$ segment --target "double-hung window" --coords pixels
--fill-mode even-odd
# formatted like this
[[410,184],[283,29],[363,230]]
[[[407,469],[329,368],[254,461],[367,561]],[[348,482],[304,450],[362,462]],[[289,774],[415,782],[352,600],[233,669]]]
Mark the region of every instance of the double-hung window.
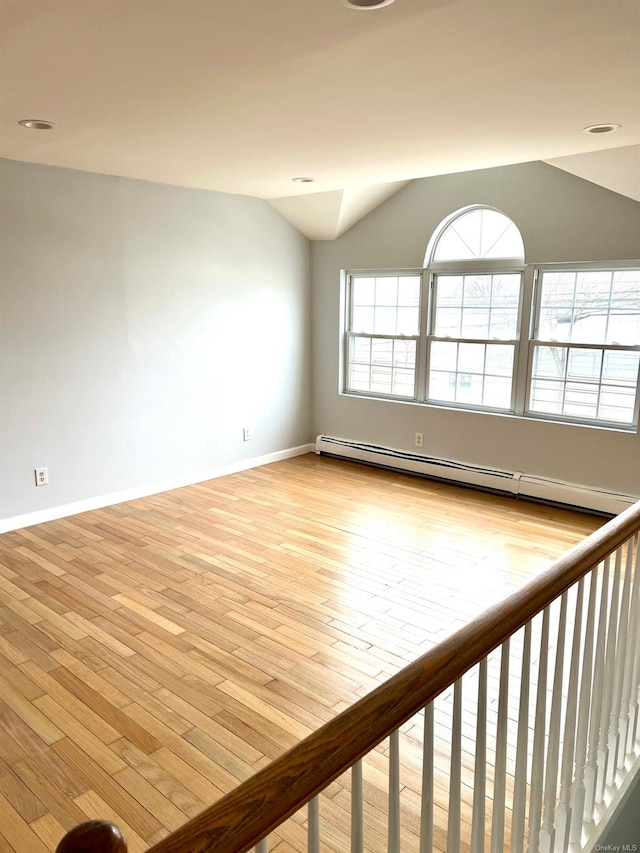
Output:
[[432,238],[423,270],[356,271],[346,274],[347,287],[344,391],[349,393],[445,406],[630,429],[638,425],[638,382],[640,363],[640,265],[612,264],[608,269],[585,265],[525,267],[523,242],[516,225],[501,212],[475,206],[448,217]]
[[431,330],[429,337],[427,399],[431,401],[511,411],[513,404],[513,377],[517,351],[522,281],[521,273],[496,273],[479,274],[435,274],[433,278]]
[[353,274],[349,276],[349,318],[347,336],[348,353],[347,390],[386,396],[416,399],[416,371],[419,334],[421,272],[411,274],[399,273]]
[[631,425],[637,420],[637,395],[640,358],[640,269],[545,269],[538,272],[533,334],[530,346],[531,383],[529,401],[529,412],[564,419]]

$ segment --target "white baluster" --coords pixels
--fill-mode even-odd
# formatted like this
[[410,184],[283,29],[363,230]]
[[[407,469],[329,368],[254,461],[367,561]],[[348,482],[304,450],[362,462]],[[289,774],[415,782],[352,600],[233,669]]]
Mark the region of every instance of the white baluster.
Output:
[[359,761],[351,767],[351,853],[363,853],[364,845],[363,818],[363,790],[362,767],[362,761]]
[[447,853],[460,853],[460,808],[461,786],[461,732],[462,710],[462,680],[458,679],[454,685],[451,745],[450,782],[447,845]]
[[268,853],[268,838],[263,838],[255,847],[255,853]]
[[534,734],[531,779],[528,848],[529,853],[538,853],[542,812],[542,803],[544,764],[545,727],[546,707],[550,610],[548,606],[543,612],[543,619],[540,646]]
[[433,778],[434,738],[433,703],[429,703],[424,710],[423,762],[420,831],[420,853],[432,853],[433,847]]
[[598,566],[590,572],[590,585],[588,609],[584,635],[585,639],[578,711],[575,757],[575,779],[573,787],[573,801],[571,815],[570,843],[578,843],[581,838],[585,805],[585,784],[584,784],[588,737],[588,729],[591,705],[591,695],[593,659],[593,640],[597,594]]
[[513,812],[511,834],[511,847],[512,853],[523,853],[524,847],[524,834],[526,803],[528,753],[530,675],[531,649],[531,632],[532,622],[525,624],[524,633],[521,672],[520,693],[514,786]]
[[506,776],[506,758],[508,719],[508,701],[510,640],[508,639],[502,644],[498,711],[497,724],[493,808],[491,842],[491,853],[504,853],[504,827]]
[[308,810],[308,817],[307,848],[308,853],[319,853],[320,845],[319,799],[317,796],[309,801],[307,808]]
[[[633,661],[630,665],[631,669],[629,709],[629,721],[626,748],[627,754],[631,754],[634,750],[635,745],[638,715],[638,690],[640,686],[640,646],[639,637],[640,629],[638,624],[640,619],[640,551],[637,555],[632,594],[630,622],[632,629],[632,638],[629,646],[633,653],[628,657],[633,657]],[[637,544],[640,550],[640,537]]]
[[563,740],[562,759],[560,779],[560,795],[555,814],[555,825],[556,829],[555,850],[565,852],[568,847],[569,841],[571,814],[571,789],[576,727],[579,670],[582,641],[582,616],[584,589],[584,577],[578,583],[574,617],[574,625],[571,652],[571,658]]
[[485,846],[486,775],[487,770],[486,753],[487,713],[487,658],[480,660],[478,676],[478,692],[476,730],[476,744],[474,770],[474,787],[471,844],[471,853],[483,853]]
[[546,853],[553,853],[555,845],[555,834],[554,817],[557,794],[560,729],[562,702],[564,659],[567,607],[568,596],[566,591],[561,598],[554,676],[545,773],[544,794],[544,818],[540,836],[540,849]]
[[389,800],[388,807],[389,815],[388,838],[388,853],[400,853],[400,788],[399,767],[400,763],[399,756],[399,730],[395,730],[390,736],[389,743],[390,747],[389,754]]
[[632,569],[633,577],[631,591],[629,597],[629,603],[627,625],[627,645],[624,657],[623,685],[621,700],[620,733],[620,749],[618,755],[618,767],[623,767],[628,749],[628,735],[629,731],[633,673],[635,660],[637,637],[637,623],[638,613],[637,609],[638,591],[640,580],[640,571],[638,571],[638,549],[640,545],[640,539],[637,535],[627,544],[634,556]]
[[[622,697],[628,630],[629,606],[634,551],[633,542],[630,538],[625,545],[627,549],[624,578],[618,623],[619,627],[615,652],[615,668],[613,680],[613,689],[609,737],[609,759],[607,779],[607,784],[613,784],[620,755],[624,758],[624,749],[620,747],[621,741],[620,723],[622,716]],[[626,737],[626,728],[621,743]],[[622,553],[622,546],[618,552]]]
[[634,677],[632,683],[632,706],[628,739],[628,747],[630,753],[634,750],[638,735],[638,724],[640,717],[640,648],[636,647],[636,660],[634,668]]
[[611,597],[606,649],[602,715],[600,722],[600,737],[598,747],[598,775],[596,785],[596,803],[603,803],[605,787],[609,783],[610,765],[609,744],[610,722],[612,706],[613,683],[615,672],[615,659],[617,642],[620,580],[622,561],[622,549],[618,548],[615,554],[615,566]]
[[606,637],[608,594],[610,567],[610,559],[608,556],[603,563],[601,594],[598,621],[598,627],[592,688],[591,710],[589,726],[589,735],[588,758],[584,776],[585,784],[585,797],[584,822],[590,822],[593,818],[596,788],[599,769],[597,755],[600,720],[602,712]]

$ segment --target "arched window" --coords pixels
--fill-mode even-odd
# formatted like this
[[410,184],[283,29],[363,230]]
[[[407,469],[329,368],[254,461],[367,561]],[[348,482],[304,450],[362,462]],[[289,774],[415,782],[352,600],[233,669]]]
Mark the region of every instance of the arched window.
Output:
[[431,269],[432,305],[427,332],[427,376],[426,399],[432,402],[509,411],[513,409],[513,377],[518,353],[524,255],[524,244],[518,228],[504,213],[489,207],[474,206],[456,212],[444,220],[431,238],[427,251],[426,265]]
[[508,259],[523,263],[525,255],[522,237],[516,225],[503,213],[493,208],[474,206],[457,212],[446,218],[436,230],[429,243],[425,260],[425,267],[433,263],[457,261]]

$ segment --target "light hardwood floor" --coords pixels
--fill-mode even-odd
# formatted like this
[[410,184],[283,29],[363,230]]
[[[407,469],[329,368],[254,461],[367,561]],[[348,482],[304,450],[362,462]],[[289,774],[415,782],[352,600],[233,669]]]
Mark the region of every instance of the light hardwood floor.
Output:
[[[520,585],[601,524],[601,519],[307,455],[205,483],[0,536],[0,850],[5,853],[50,853],[66,830],[88,818],[111,818],[124,829],[132,853],[140,853],[457,628]],[[416,724],[404,727],[402,784],[405,831],[416,837],[420,763]],[[384,848],[384,745],[370,758],[365,775],[365,799],[370,803],[368,849]],[[348,784],[338,781],[329,788],[322,807],[326,850],[343,850],[348,829]],[[272,842],[281,853],[304,850],[303,816],[290,820]],[[445,770],[436,774],[436,812],[444,827]]]

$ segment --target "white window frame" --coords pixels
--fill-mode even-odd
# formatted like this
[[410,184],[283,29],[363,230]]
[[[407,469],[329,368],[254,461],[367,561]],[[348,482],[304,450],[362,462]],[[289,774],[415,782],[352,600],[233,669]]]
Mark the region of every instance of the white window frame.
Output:
[[[429,284],[426,332],[425,337],[426,352],[425,357],[425,373],[423,385],[422,401],[434,406],[465,409],[473,411],[492,412],[506,414],[514,414],[516,409],[516,384],[522,339],[522,332],[525,265],[519,261],[499,260],[491,259],[456,262],[449,261],[433,263],[428,267]],[[512,340],[475,339],[439,336],[435,334],[437,294],[437,279],[441,276],[467,276],[476,274],[485,275],[520,274],[520,292],[517,322],[517,337]],[[513,345],[514,351],[510,407],[503,408],[449,401],[441,401],[430,397],[428,384],[430,365],[431,343],[440,341],[455,343],[471,343]]]
[[534,277],[533,295],[528,346],[528,366],[526,380],[526,401],[523,414],[528,418],[558,422],[584,425],[632,432],[637,431],[640,420],[640,364],[637,378],[633,420],[631,424],[597,418],[586,418],[560,414],[546,413],[530,409],[534,353],[536,346],[554,346],[565,349],[586,349],[592,351],[601,351],[640,352],[640,345],[587,344],[580,342],[561,342],[542,339],[537,336],[540,319],[542,283],[543,273],[564,272],[589,272],[601,270],[607,272],[640,269],[640,262],[557,264],[540,264],[535,266]]
[[[422,318],[421,314],[424,295],[424,269],[386,269],[384,270],[351,270],[345,271],[346,290],[346,299],[345,310],[346,324],[344,338],[343,362],[344,366],[343,377],[343,393],[353,396],[361,396],[394,401],[419,402],[418,390],[419,386],[419,370],[422,359]],[[414,335],[398,334],[367,333],[352,331],[353,319],[353,306],[352,283],[354,278],[363,277],[400,277],[402,276],[415,276],[421,279],[419,302],[419,324],[418,333]],[[416,359],[414,377],[414,395],[385,394],[381,392],[360,390],[349,388],[350,376],[349,370],[350,364],[350,348],[351,340],[361,338],[389,340],[414,340],[416,344]]]
[[[525,264],[515,261],[492,260],[432,263],[425,269],[360,269],[344,271],[345,290],[342,357],[343,365],[340,392],[350,396],[381,399],[393,402],[410,402],[433,407],[525,418],[531,420],[548,421],[628,433],[637,432],[640,419],[640,368],[637,382],[633,423],[626,423],[531,411],[529,407],[531,392],[534,346],[549,345],[548,341],[533,338],[540,312],[541,272],[584,271],[606,270],[611,271],[640,269],[640,260],[563,264]],[[429,352],[431,340],[457,341],[457,338],[444,338],[431,334],[434,324],[435,299],[434,288],[435,277],[439,274],[463,275],[488,273],[495,274],[521,272],[521,292],[517,341],[501,342],[515,344],[512,384],[512,407],[508,410],[455,402],[428,399]],[[416,340],[416,364],[414,396],[409,397],[348,389],[349,353],[349,339],[360,334],[351,331],[351,276],[421,275],[419,335],[415,336],[378,335],[378,337]],[[560,341],[561,346],[585,347],[594,350],[640,351],[640,344],[634,346],[575,344]],[[491,343],[483,339],[478,343]]]

